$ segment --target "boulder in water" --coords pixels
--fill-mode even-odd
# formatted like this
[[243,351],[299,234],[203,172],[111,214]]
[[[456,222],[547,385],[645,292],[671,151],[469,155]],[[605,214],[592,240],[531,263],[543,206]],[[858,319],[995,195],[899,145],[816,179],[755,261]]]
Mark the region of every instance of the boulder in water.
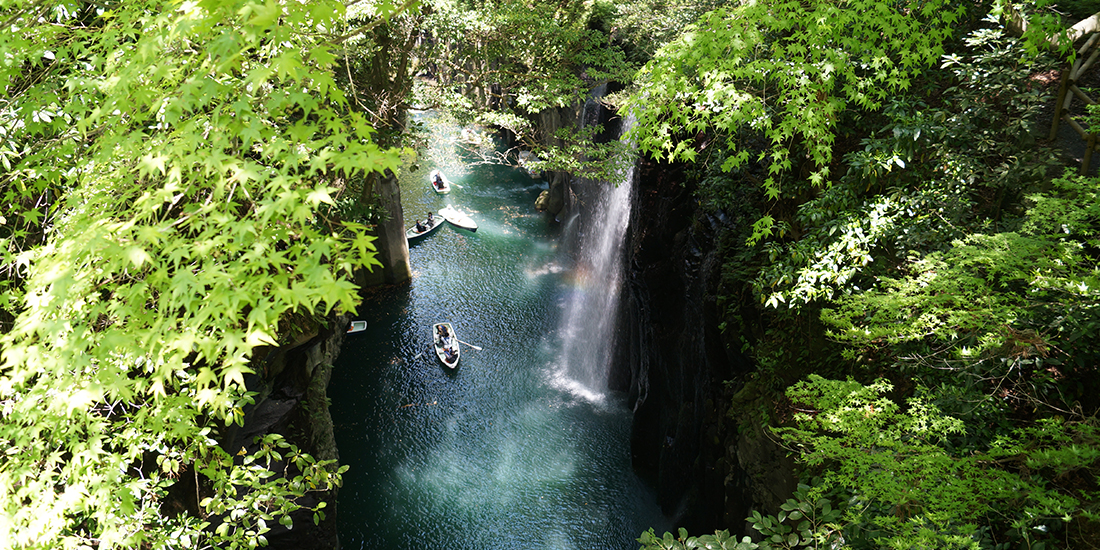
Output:
[[537,211],[541,212],[546,211],[549,203],[550,194],[548,190],[543,190],[535,201],[534,206]]

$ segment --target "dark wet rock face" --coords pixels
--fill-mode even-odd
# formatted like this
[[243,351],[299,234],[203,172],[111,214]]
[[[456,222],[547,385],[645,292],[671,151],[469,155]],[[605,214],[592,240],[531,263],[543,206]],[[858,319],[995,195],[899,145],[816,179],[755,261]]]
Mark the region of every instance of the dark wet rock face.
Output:
[[734,394],[742,389],[736,381],[743,379],[752,367],[739,352],[739,339],[728,345],[719,328],[722,320],[717,298],[722,264],[718,243],[732,223],[720,213],[708,212],[699,206],[679,167],[644,162],[639,168],[627,255],[630,276],[623,290],[623,340],[611,381],[612,388],[628,393],[635,413],[630,446],[635,470],[656,488],[661,506],[676,527],[685,527],[693,534],[713,533],[718,528],[745,535],[744,519],[754,507],[768,510],[770,492],[787,493],[790,466],[756,426],[738,426],[744,415],[730,409]]

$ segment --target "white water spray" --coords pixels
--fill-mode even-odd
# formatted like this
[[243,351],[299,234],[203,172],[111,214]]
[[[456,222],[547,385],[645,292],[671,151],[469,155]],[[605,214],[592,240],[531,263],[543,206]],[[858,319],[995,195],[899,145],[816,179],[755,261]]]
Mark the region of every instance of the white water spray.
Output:
[[[623,254],[624,238],[629,225],[635,164],[629,161],[619,175],[618,181],[610,182],[583,181],[590,190],[577,222],[575,267],[573,273],[573,292],[568,296],[561,326],[563,348],[556,383],[565,390],[589,401],[598,403],[603,401],[617,335],[619,301],[624,269]],[[625,133],[634,121],[629,117],[623,121],[621,133]],[[590,105],[586,105],[585,119],[588,123]]]

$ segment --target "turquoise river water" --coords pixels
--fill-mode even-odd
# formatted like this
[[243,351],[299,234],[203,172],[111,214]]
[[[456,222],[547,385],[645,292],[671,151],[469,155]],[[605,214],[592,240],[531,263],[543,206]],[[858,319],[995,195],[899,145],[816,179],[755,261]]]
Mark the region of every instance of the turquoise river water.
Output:
[[[436,550],[637,549],[636,538],[647,528],[667,529],[651,491],[632,472],[629,455],[630,412],[622,398],[603,389],[606,352],[591,352],[584,342],[594,334],[582,320],[608,317],[606,300],[589,298],[602,292],[588,272],[593,268],[565,251],[569,232],[532,207],[545,182],[512,167],[475,163],[454,144],[458,128],[429,120],[437,136],[416,171],[401,181],[406,226],[449,203],[469,213],[481,227],[473,233],[447,225],[410,246],[411,284],[368,290],[360,317],[369,323],[367,331],[347,336],[329,388],[341,463],[351,466],[338,499],[338,527],[343,549],[423,548]],[[430,324],[450,321],[464,345],[459,369],[445,369],[430,350]],[[427,185],[427,171],[438,166],[458,186],[448,195],[436,195]]]

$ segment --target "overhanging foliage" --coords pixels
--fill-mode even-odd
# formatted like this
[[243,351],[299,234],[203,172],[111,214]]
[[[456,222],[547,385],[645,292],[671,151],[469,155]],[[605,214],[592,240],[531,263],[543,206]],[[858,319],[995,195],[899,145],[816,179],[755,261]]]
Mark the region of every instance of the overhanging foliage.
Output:
[[[0,176],[0,306],[4,308],[0,384],[0,545],[6,548],[232,546],[262,545],[267,521],[287,522],[299,496],[340,483],[338,472],[275,437],[247,449],[222,450],[214,439],[222,427],[242,419],[242,408],[251,401],[243,378],[261,367],[255,351],[277,343],[285,316],[354,308],[358,296],[348,274],[377,263],[365,226],[319,215],[337,192],[336,182],[352,174],[397,168],[397,155],[377,148],[365,119],[349,110],[331,75],[335,44],[346,38],[342,2],[149,1],[103,4],[76,2],[4,2],[0,46],[6,57],[0,67],[0,153],[6,170]],[[164,514],[167,489],[181,475],[189,475],[202,504],[198,516]],[[264,463],[288,461],[286,478],[271,479]]]
[[[751,356],[757,369],[735,385],[759,392],[760,409],[746,410],[736,400],[730,414],[739,423],[762,411],[797,458],[804,487],[777,509],[752,512],[753,541],[724,532],[699,537],[643,534],[643,548],[1078,548],[1097,538],[1097,471],[1097,347],[1089,336],[1098,330],[1097,179],[1060,175],[1063,159],[1042,128],[1058,66],[1050,62],[1049,34],[1010,38],[993,15],[966,13],[968,27],[945,42],[946,20],[924,19],[934,35],[918,36],[925,26],[887,26],[876,11],[920,21],[920,5],[905,3],[829,5],[748,2],[701,20],[691,34],[665,48],[641,75],[647,79],[628,103],[656,107],[635,131],[646,149],[659,158],[696,162],[701,201],[732,219],[758,219],[751,238],[726,238],[723,292],[728,346]],[[859,5],[868,31],[858,22],[825,15]],[[830,33],[829,22],[843,20],[855,35],[848,41]],[[832,59],[852,60],[843,70]]]
[[[837,117],[847,108],[876,109],[895,93],[904,92],[924,69],[938,61],[966,6],[941,0],[885,3],[877,0],[814,1],[810,2],[747,2],[709,12],[678,40],[666,45],[637,76],[636,90],[623,103],[639,117],[632,136],[642,150],[660,159],[694,161],[700,150],[698,136],[713,133],[725,136],[729,153],[722,169],[729,171],[744,166],[755,156],[767,169],[762,191],[772,201],[783,196],[783,182],[792,172],[795,153],[810,160],[809,182],[820,187],[829,182]],[[772,234],[773,219],[766,216],[750,237],[753,241]],[[755,135],[763,136],[764,149],[758,152],[742,141]]]

